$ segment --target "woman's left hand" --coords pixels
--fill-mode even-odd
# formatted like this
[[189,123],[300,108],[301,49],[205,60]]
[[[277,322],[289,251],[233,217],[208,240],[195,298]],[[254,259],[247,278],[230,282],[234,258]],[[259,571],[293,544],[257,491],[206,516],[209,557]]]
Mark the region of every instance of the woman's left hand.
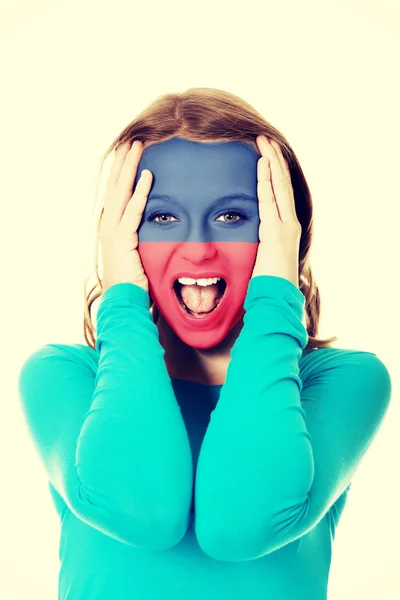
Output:
[[260,221],[259,232],[259,244],[252,276],[265,275],[271,275],[286,278],[298,287],[298,274],[299,246],[302,229],[296,214],[294,196],[289,169],[278,145],[275,141],[269,142],[265,135],[261,135],[256,138],[257,145],[262,155],[257,164],[257,176],[258,180],[257,189]]

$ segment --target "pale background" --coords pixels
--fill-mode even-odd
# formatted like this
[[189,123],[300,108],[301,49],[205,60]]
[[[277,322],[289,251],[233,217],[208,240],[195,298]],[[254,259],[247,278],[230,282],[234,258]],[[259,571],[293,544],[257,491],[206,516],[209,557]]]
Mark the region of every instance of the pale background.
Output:
[[121,129],[156,96],[193,87],[215,87],[235,93],[248,101],[285,135],[298,155],[312,192],[315,209],[314,273],[322,295],[322,336],[339,335],[338,347],[375,351],[392,374],[393,393],[390,408],[377,437],[356,474],[334,544],[328,600],[375,599],[394,600],[400,596],[399,569],[399,399],[398,395],[399,283],[399,108],[400,6],[397,0],[265,1],[240,0],[191,2],[171,0],[145,3],[43,0],[3,0],[0,11],[1,107],[1,314],[3,395],[1,399],[0,452],[2,483],[0,521],[0,598],[54,600],[57,593],[59,527],[42,468],[22,418],[17,391],[17,374],[27,355],[46,343],[82,343],[83,279],[92,256],[94,198],[100,157]]

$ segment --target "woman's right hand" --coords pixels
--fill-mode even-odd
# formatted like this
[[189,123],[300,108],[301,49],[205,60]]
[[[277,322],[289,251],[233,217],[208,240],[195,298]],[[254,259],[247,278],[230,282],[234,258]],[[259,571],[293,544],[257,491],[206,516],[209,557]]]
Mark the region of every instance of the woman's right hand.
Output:
[[107,184],[102,218],[99,231],[99,238],[101,245],[103,265],[103,292],[114,284],[126,282],[132,283],[149,292],[149,284],[137,249],[138,245],[138,237],[137,230],[141,221],[153,179],[151,171],[144,169],[132,195],[133,184],[137,173],[137,169],[144,147],[141,141],[136,140],[130,149],[130,141],[123,143],[115,150],[114,161]]

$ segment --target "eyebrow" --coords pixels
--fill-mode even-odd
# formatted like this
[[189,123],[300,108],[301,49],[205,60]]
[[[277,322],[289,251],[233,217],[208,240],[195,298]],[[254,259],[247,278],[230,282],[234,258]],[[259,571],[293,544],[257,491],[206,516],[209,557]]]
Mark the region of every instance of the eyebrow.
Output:
[[[227,204],[234,200],[239,200],[253,203],[258,203],[258,199],[250,195],[243,193],[237,193],[233,194],[228,194],[218,198],[214,202],[219,205]],[[153,194],[148,199],[147,204],[151,202],[156,200],[160,200],[175,206],[181,206],[180,202],[173,196],[170,196],[162,194]]]

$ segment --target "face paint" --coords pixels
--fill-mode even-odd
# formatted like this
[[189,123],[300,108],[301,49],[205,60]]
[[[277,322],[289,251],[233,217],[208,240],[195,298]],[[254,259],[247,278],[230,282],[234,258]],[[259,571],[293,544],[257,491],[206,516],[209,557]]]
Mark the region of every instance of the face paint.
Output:
[[[145,148],[138,166],[134,186],[145,168],[153,173],[153,183],[138,231],[138,251],[149,282],[149,293],[169,326],[185,344],[198,349],[208,349],[220,344],[245,313],[243,306],[256,257],[258,245],[259,216],[257,190],[257,163],[260,155],[241,142],[200,143],[176,137]],[[189,277],[193,279],[219,277],[221,281],[208,290],[196,285],[183,287],[176,282],[180,277]],[[219,303],[209,314],[193,316],[184,310],[174,290],[179,288],[188,305],[196,311],[211,308],[224,291]],[[208,298],[208,302],[201,300],[202,296]]]

